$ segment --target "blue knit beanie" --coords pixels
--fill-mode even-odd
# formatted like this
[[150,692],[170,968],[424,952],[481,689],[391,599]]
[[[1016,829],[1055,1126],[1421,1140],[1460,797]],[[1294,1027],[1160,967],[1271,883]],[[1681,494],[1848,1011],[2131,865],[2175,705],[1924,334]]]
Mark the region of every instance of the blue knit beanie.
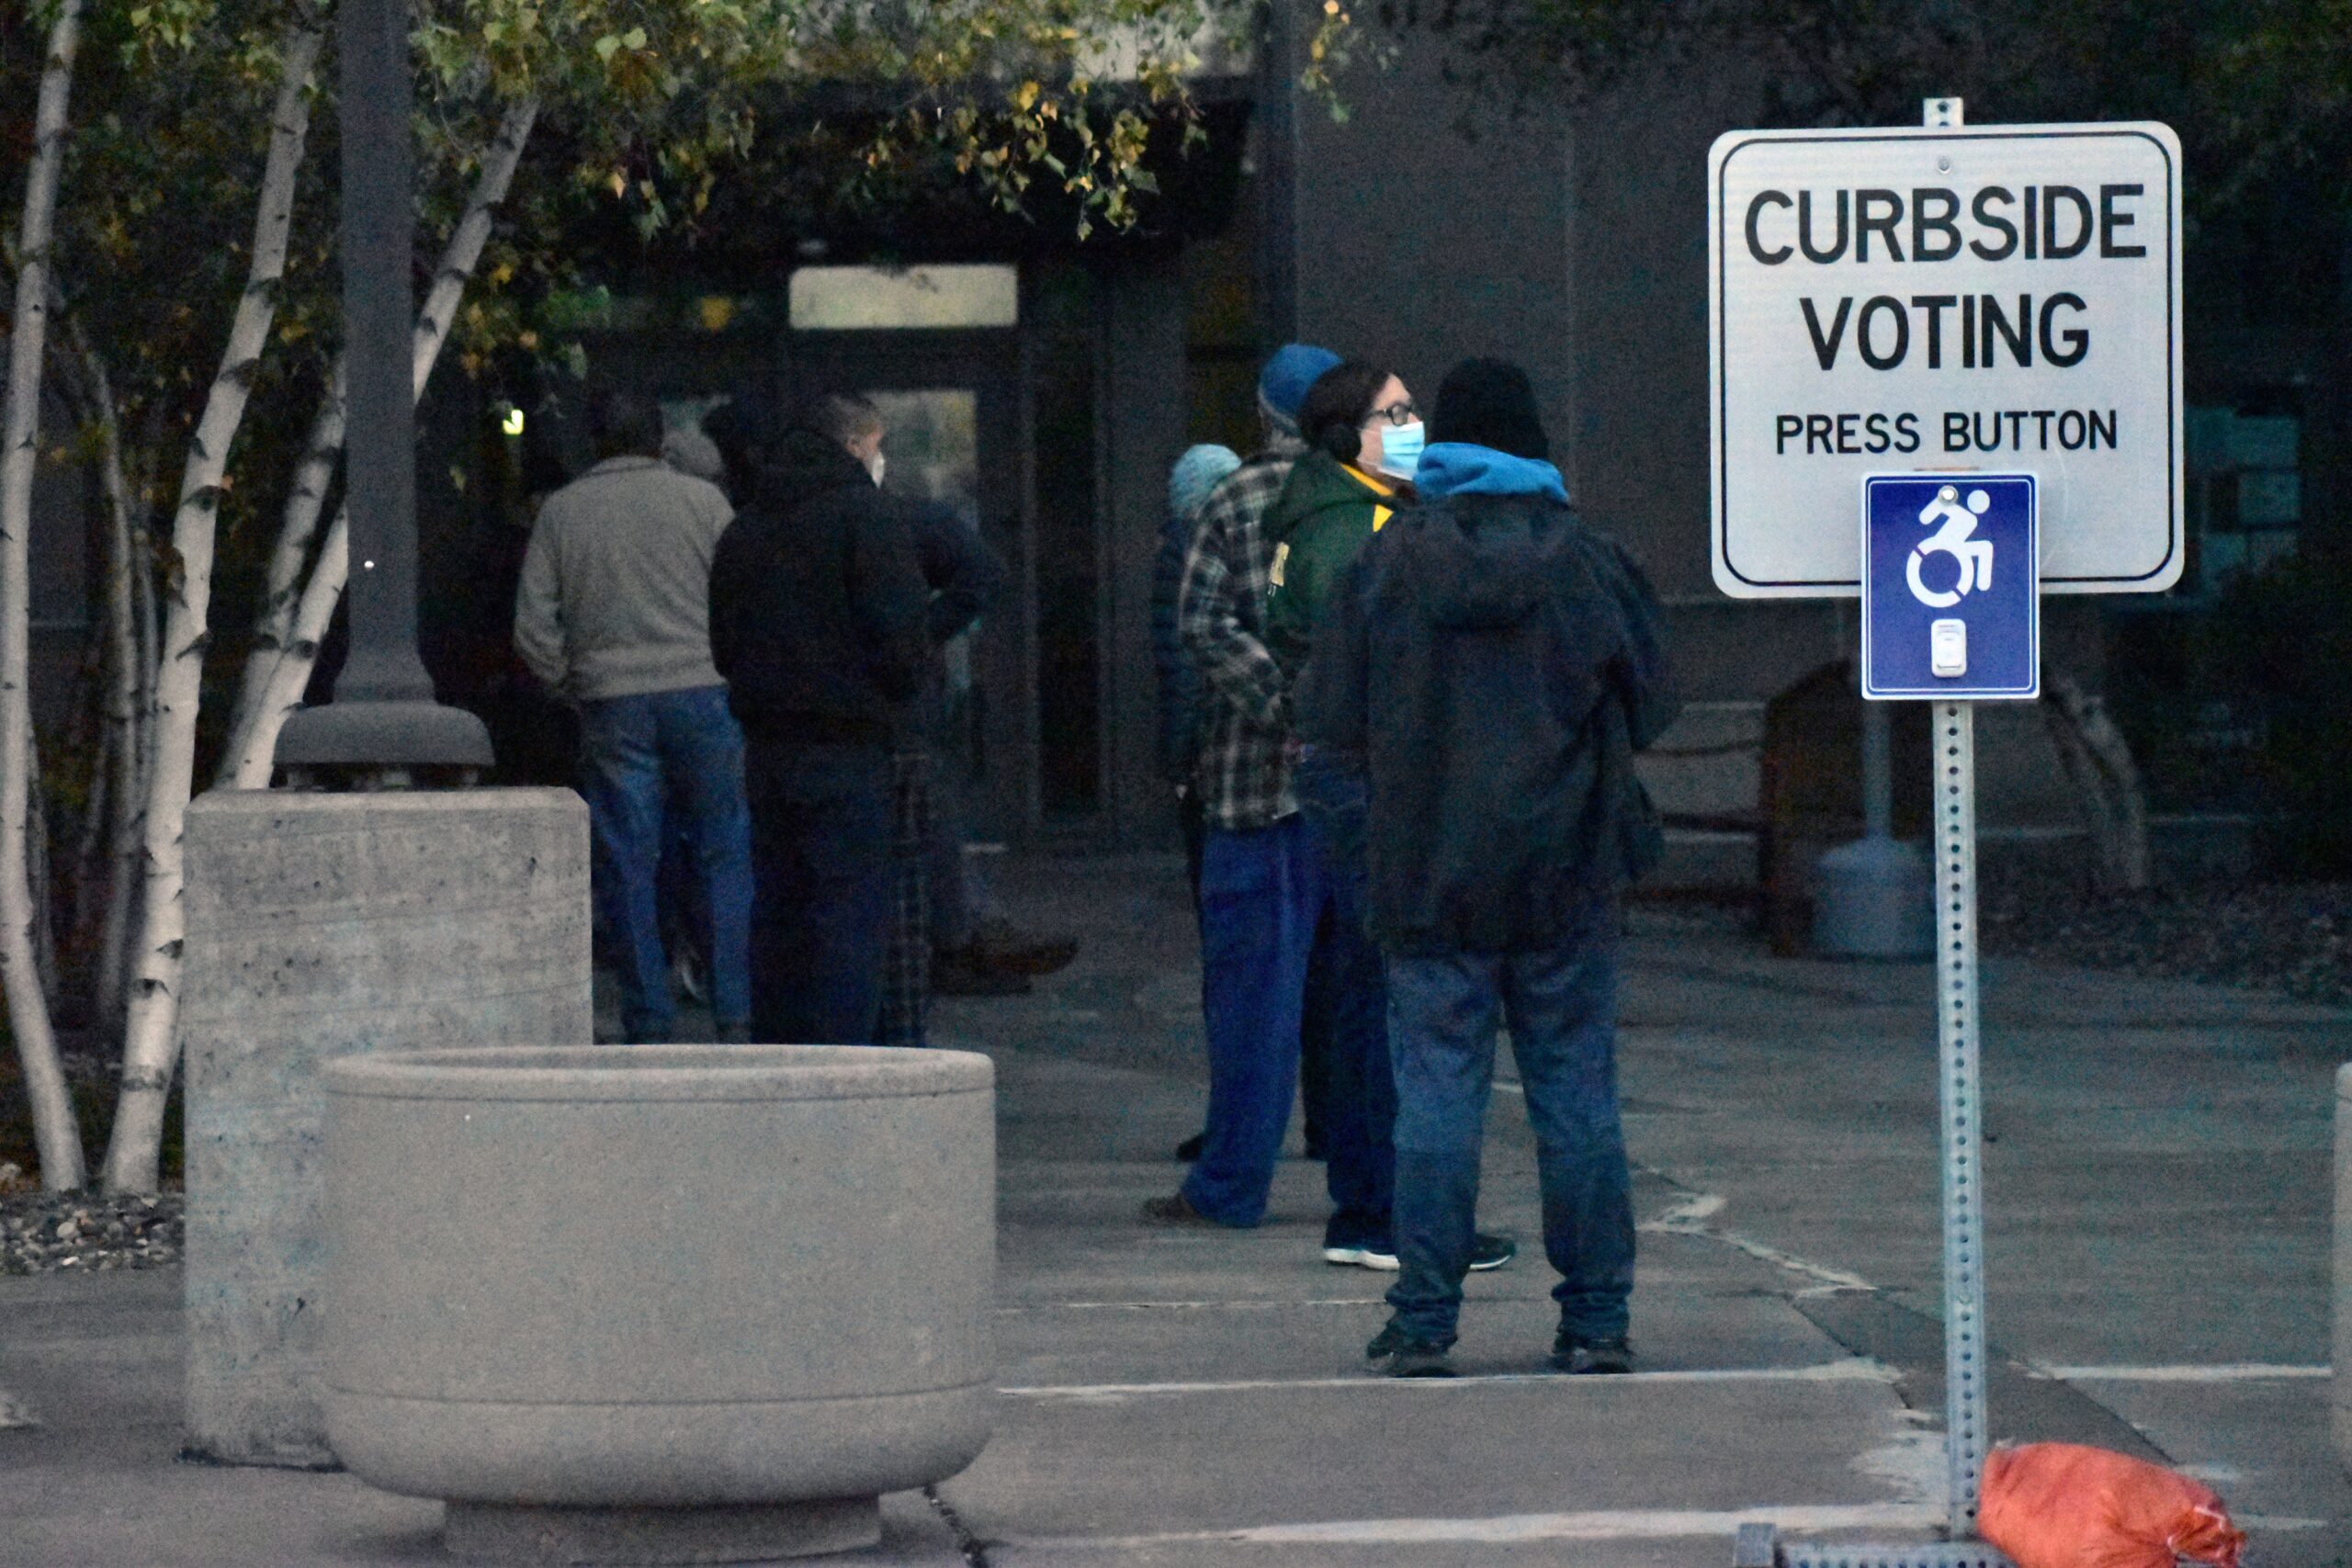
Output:
[[1295,343],[1279,349],[1264,366],[1257,387],[1261,410],[1283,432],[1295,434],[1297,412],[1311,387],[1323,374],[1341,363],[1340,355],[1322,347]]
[[1240,458],[1230,449],[1220,445],[1204,444],[1189,447],[1173,465],[1169,479],[1169,509],[1171,516],[1189,519],[1194,515],[1218,483],[1240,466]]

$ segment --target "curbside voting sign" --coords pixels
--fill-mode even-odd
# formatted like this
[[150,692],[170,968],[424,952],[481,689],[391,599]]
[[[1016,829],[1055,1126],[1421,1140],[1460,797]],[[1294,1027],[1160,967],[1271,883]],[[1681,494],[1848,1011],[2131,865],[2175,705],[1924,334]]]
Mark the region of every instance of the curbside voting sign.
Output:
[[1713,143],[1709,163],[1713,573],[1721,591],[1740,598],[1854,596],[1860,587],[1855,496],[1868,473],[2032,470],[2040,479],[2041,590],[2057,592],[2160,592],[2177,581],[2183,563],[2178,141],[2161,123],[1729,132]]

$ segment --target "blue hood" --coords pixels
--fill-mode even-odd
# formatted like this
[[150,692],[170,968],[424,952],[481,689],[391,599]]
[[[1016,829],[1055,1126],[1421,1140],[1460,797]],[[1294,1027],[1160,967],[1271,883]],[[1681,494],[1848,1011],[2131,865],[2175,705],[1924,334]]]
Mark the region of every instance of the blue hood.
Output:
[[1436,443],[1425,447],[1412,482],[1421,499],[1431,502],[1453,494],[1497,495],[1544,495],[1565,503],[1568,500],[1560,471],[1551,463],[1521,458],[1487,447],[1464,443]]

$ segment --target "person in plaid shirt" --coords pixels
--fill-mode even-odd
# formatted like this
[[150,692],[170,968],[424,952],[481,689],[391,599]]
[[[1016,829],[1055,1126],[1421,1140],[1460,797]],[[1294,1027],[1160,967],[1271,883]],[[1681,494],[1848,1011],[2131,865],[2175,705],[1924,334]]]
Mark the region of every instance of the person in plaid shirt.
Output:
[[1201,900],[1204,1015],[1211,1082],[1204,1145],[1179,1193],[1144,1205],[1149,1222],[1251,1226],[1261,1220],[1298,1077],[1302,997],[1317,919],[1317,853],[1291,788],[1295,751],[1286,680],[1265,645],[1265,614],[1273,558],[1261,525],[1304,450],[1295,421],[1309,387],[1340,359],[1323,348],[1291,344],[1272,356],[1258,382],[1265,446],[1210,492],[1186,558],[1179,600],[1179,633],[1204,686],[1196,784],[1204,821]]

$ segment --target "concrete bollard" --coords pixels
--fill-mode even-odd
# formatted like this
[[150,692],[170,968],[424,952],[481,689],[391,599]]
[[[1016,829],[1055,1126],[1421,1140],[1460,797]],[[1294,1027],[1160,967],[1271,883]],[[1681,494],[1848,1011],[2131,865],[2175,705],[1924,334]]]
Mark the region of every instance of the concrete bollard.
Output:
[[995,1211],[992,1064],[978,1054],[861,1047],[662,1045],[408,1053],[345,1058],[326,1069],[329,1255],[322,1394],[334,1450],[356,1474],[381,1489],[447,1501],[445,1545],[462,1559],[548,1563],[729,1562],[848,1550],[879,1540],[879,1495],[947,1479],[977,1458],[992,1427]]
[[2336,1081],[2333,1280],[2332,1406],[2335,1440],[2339,1461],[2352,1472],[2352,1064],[2340,1067]]
[[589,836],[584,804],[566,789],[503,789],[361,794],[213,791],[191,804],[186,823],[187,935],[180,1023],[187,1061],[187,1445],[195,1455],[221,1461],[318,1468],[334,1463],[313,1393],[322,1267],[321,1064],[330,1057],[379,1049],[590,1038]]

